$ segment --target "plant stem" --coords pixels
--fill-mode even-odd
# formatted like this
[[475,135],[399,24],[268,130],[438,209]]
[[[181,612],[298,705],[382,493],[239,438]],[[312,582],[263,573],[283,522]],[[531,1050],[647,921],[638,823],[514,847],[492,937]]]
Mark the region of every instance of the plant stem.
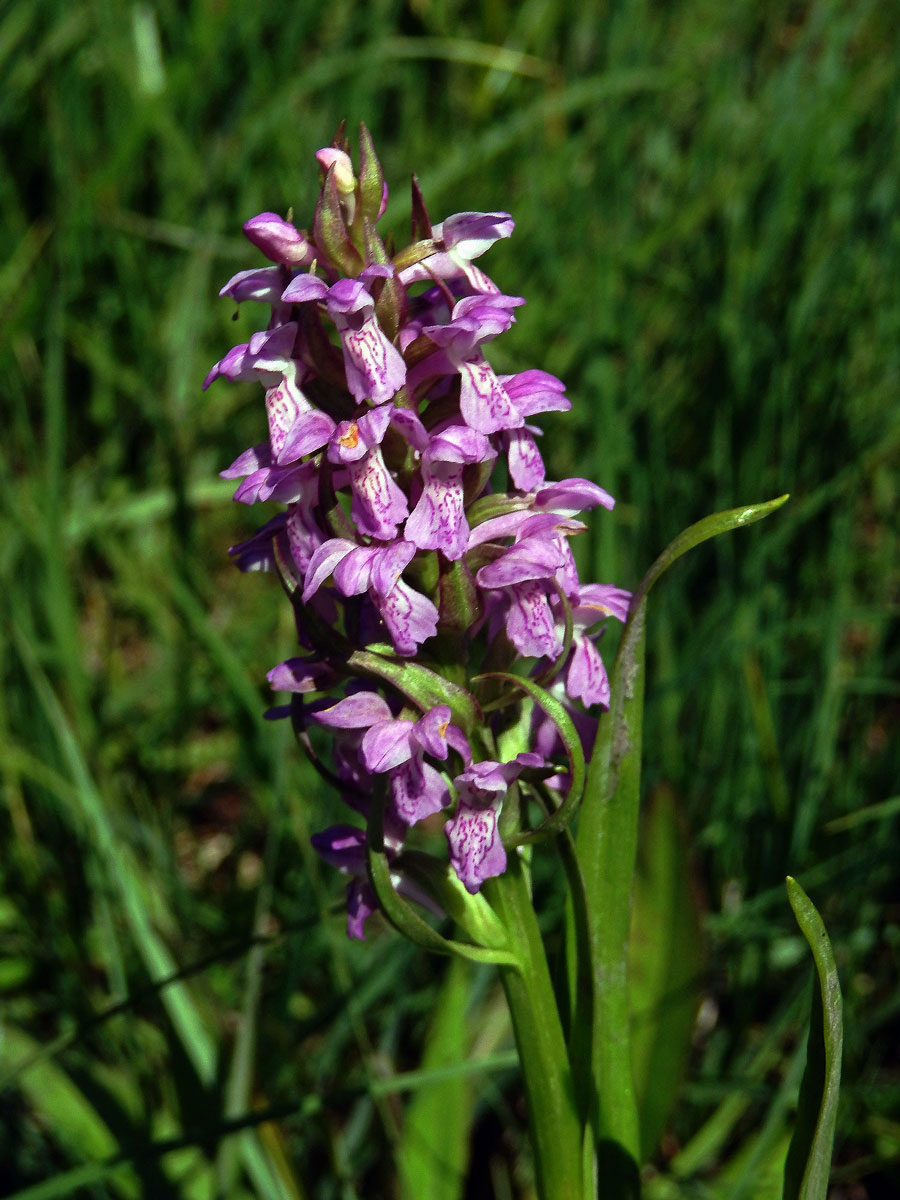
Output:
[[509,933],[510,945],[520,959],[521,968],[499,967],[509,1008],[526,1090],[538,1192],[541,1200],[579,1200],[582,1195],[582,1124],[578,1114],[571,1071],[557,1006],[544,949],[520,855],[512,850],[506,873],[485,883],[487,897]]

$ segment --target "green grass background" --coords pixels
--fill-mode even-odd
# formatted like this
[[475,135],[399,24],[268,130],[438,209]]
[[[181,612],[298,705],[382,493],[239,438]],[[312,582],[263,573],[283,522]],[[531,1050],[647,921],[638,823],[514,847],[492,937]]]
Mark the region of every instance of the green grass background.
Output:
[[[483,264],[506,292],[528,298],[515,329],[490,350],[500,370],[540,366],[566,379],[574,411],[544,421],[550,477],[586,474],[618,496],[616,512],[595,514],[581,550],[584,577],[630,586],[682,526],[712,511],[791,492],[791,504],[768,521],[697,551],[671,573],[651,603],[645,788],[682,814],[707,956],[694,987],[704,1000],[686,1077],[647,1176],[649,1196],[774,1198],[802,1061],[810,963],[783,893],[784,874],[798,875],[831,929],[846,997],[847,1034],[833,1197],[878,1200],[900,1191],[900,872],[900,579],[897,512],[900,457],[900,26],[890,4],[786,1],[390,0],[274,3],[20,0],[0,7],[0,633],[3,679],[0,695],[0,1195],[38,1197],[511,1198],[531,1195],[522,1109],[501,998],[489,972],[456,977],[385,930],[349,946],[336,913],[342,882],[312,857],[307,836],[338,815],[280,727],[263,723],[265,670],[292,652],[291,618],[273,580],[233,572],[224,551],[257,523],[215,473],[262,434],[260,393],[248,385],[199,391],[206,369],[251,326],[215,294],[232,271],[260,260],[239,234],[242,220],[266,208],[310,219],[317,177],[312,156],[344,118],[370,125],[393,192],[389,220],[405,235],[410,171],[417,171],[434,221],[462,209],[510,209],[518,228]],[[553,862],[536,867],[550,923],[560,901]],[[461,1053],[480,1061],[468,1075],[446,1073]]]

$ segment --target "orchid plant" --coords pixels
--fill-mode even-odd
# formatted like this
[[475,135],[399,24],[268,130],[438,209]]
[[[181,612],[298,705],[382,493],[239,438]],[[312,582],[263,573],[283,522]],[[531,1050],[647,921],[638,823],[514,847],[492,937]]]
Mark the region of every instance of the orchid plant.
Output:
[[[268,682],[288,699],[268,715],[288,718],[311,761],[348,812],[343,821],[313,835],[316,852],[347,877],[347,933],[362,939],[375,912],[424,949],[497,965],[506,992],[526,1089],[538,1190],[544,1200],[638,1195],[641,1132],[630,1062],[626,951],[638,829],[644,629],[648,593],[663,571],[683,553],[714,534],[757,521],[787,498],[718,514],[689,528],[660,556],[633,595],[613,581],[582,583],[569,540],[585,530],[584,513],[614,507],[613,497],[592,479],[547,479],[535,418],[572,407],[561,380],[536,367],[506,376],[493,370],[485,348],[513,325],[523,298],[505,295],[478,263],[492,244],[514,232],[508,213],[461,212],[432,225],[415,176],[412,182],[412,238],[400,249],[378,231],[389,194],[370,136],[361,128],[358,170],[342,125],[332,145],[318,152],[321,190],[310,231],[268,211],[245,222],[244,233],[271,264],[238,272],[220,295],[269,306],[267,324],[217,362],[205,380],[257,381],[264,388],[268,435],[221,473],[240,482],[234,499],[246,504],[274,500],[280,509],[256,534],[229,552],[242,571],[275,571],[294,609],[299,653],[269,670]],[[568,884],[564,970],[551,973],[530,893],[530,862],[534,852],[557,854]],[[825,1116],[798,1161],[819,1163],[830,1151],[827,1104],[837,1086],[833,1071],[816,1102]],[[600,646],[610,621],[623,626],[614,666],[605,664]],[[803,912],[807,937],[818,937],[817,915],[794,884]],[[833,963],[821,961],[821,987],[833,985]]]

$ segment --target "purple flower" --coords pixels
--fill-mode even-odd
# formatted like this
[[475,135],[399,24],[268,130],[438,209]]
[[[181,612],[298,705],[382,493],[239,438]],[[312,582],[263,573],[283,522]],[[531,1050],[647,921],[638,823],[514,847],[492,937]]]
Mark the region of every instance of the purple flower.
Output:
[[272,261],[291,267],[309,266],[316,258],[316,250],[293,225],[273,213],[266,212],[253,217],[244,224],[243,229],[245,236]]
[[295,376],[298,367],[292,356],[298,331],[297,322],[282,322],[270,329],[255,333],[248,343],[233,347],[208,373],[203,384],[204,391],[219,376],[233,381],[256,380],[268,388],[276,386],[285,374]]
[[380,445],[391,419],[393,407],[386,405],[370,411],[356,420],[342,422],[337,428],[327,453],[330,461],[346,466],[353,495],[351,514],[360,533],[383,540],[395,538],[398,524],[407,517],[409,511],[406,497],[391,476],[384,462]]
[[518,652],[524,656],[549,657],[554,660],[562,651],[562,644],[551,602],[555,582],[568,591],[578,587],[577,574],[564,535],[582,528],[578,523],[550,514],[538,514],[520,523],[516,533],[516,542],[499,557],[479,570],[475,578],[480,586],[490,589],[501,589],[507,601],[505,620],[506,632]]
[[483,272],[472,264],[472,260],[480,256],[498,239],[509,237],[515,227],[512,218],[506,213],[471,213],[457,214],[447,218],[440,224],[433,227],[432,234],[437,248],[435,253],[401,272],[400,280],[405,288],[416,282],[438,279],[446,280],[463,278],[474,293],[495,294],[500,290]]
[[524,303],[524,299],[497,294],[465,297],[455,304],[450,321],[447,325],[427,326],[423,331],[431,341],[443,349],[447,363],[461,374],[460,410],[466,424],[484,434],[490,434],[524,425],[524,420],[490,365],[480,352],[480,345],[507,330],[515,319],[511,310]]
[[411,543],[400,541],[388,546],[361,546],[346,539],[329,539],[317,548],[309,563],[303,595],[304,603],[312,596],[332,573],[339,591],[346,596],[368,592],[386,625],[397,653],[406,657],[414,655],[419,645],[437,633],[438,610],[433,603],[402,580],[401,573],[414,556],[416,548]]
[[425,753],[444,761],[448,755],[448,745],[453,744],[470,760],[468,745],[461,730],[451,724],[449,706],[438,705],[416,721],[389,718],[373,724],[364,736],[361,747],[362,757],[367,769],[375,773],[388,772],[394,812],[406,825],[412,825],[446,807],[449,801],[448,786],[441,774],[425,761]]
[[401,355],[381,329],[375,316],[375,303],[363,280],[391,274],[392,268],[369,266],[358,279],[342,279],[330,286],[314,275],[297,275],[282,294],[282,300],[287,303],[302,303],[324,299],[329,315],[340,333],[348,388],[359,404],[369,398],[377,405],[391,399],[406,381],[406,366]]
[[545,765],[541,755],[531,752],[522,752],[510,763],[486,761],[472,765],[454,779],[458,797],[458,804],[455,816],[445,824],[444,829],[450,848],[450,861],[459,878],[470,893],[475,894],[487,878],[501,874],[506,869],[506,853],[498,833],[498,821],[503,801],[510,786],[524,768]]
[[[608,709],[610,700],[610,686],[606,669],[595,643],[599,634],[589,634],[588,629],[607,616],[613,616],[624,623],[627,619],[631,596],[627,591],[610,585],[589,585],[579,588],[572,604],[572,620],[573,626],[572,649],[565,668],[565,688],[570,699],[579,699],[587,706],[598,704]],[[562,629],[562,620],[558,628]]]
[[405,527],[405,537],[420,549],[440,549],[449,560],[461,559],[468,547],[469,529],[464,513],[463,471],[466,464],[491,461],[497,454],[485,436],[466,426],[451,426],[431,438],[422,460],[423,490],[418,502]]

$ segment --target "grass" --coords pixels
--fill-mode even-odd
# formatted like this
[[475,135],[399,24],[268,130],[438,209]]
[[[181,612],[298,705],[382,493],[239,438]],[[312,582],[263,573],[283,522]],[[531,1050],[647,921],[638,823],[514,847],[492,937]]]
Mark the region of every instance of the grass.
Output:
[[[383,0],[285,6],[25,1],[0,13],[0,351],[4,437],[0,446],[2,621],[0,872],[0,1193],[10,1196],[385,1197],[415,1157],[404,1137],[405,1073],[419,1068],[446,969],[386,933],[350,947],[335,913],[341,884],[312,857],[307,838],[335,809],[280,727],[263,723],[265,670],[292,650],[290,619],[272,581],[233,573],[223,551],[255,525],[215,474],[260,435],[254,388],[199,390],[204,373],[241,330],[215,292],[232,271],[257,260],[239,236],[241,221],[262,209],[309,213],[316,183],[311,156],[344,117],[373,129],[403,226],[407,173],[417,171],[434,220],[457,209],[510,208],[518,229],[491,253],[490,274],[529,303],[492,357],[503,370],[540,366],[566,379],[574,412],[545,422],[550,476],[590,475],[620,499],[614,516],[593,520],[584,575],[629,586],[678,530],[712,510],[792,492],[792,503],[771,521],[706,548],[676,568],[651,604],[645,774],[648,795],[672,794],[688,828],[708,953],[690,1073],[647,1185],[661,1196],[736,1196],[777,1159],[790,1118],[810,969],[783,893],[784,874],[796,874],[827,920],[846,992],[846,1050],[833,1195],[880,1198],[900,1185],[898,1030],[897,780],[900,776],[900,578],[897,555],[900,347],[897,28],[875,3],[581,4]],[[527,1196],[524,1133],[500,999],[490,976],[474,972],[465,994],[473,1121],[470,1195]]]

